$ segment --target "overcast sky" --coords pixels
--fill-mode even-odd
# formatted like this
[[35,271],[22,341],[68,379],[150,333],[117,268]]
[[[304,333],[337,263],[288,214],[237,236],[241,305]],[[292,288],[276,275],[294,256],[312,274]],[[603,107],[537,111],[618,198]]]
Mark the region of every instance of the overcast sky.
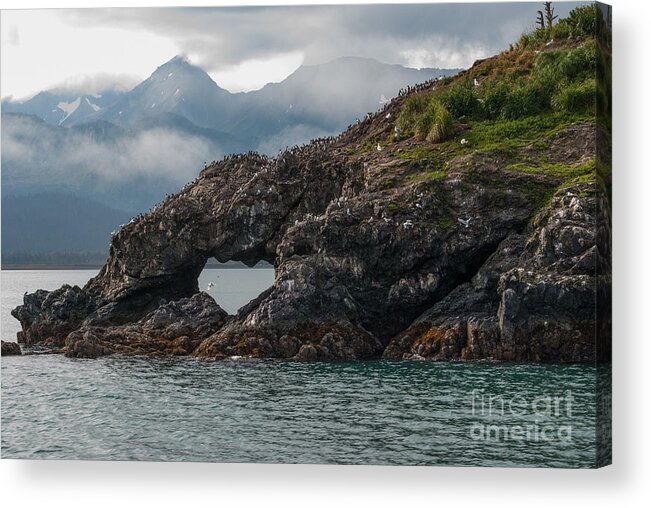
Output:
[[[156,67],[178,54],[183,54],[193,63],[205,69],[219,85],[231,91],[255,90],[269,82],[282,80],[302,64],[318,64],[343,56],[361,56],[412,67],[468,67],[476,60],[505,49],[524,31],[533,27],[540,3],[496,3],[492,4],[442,4],[279,7],[13,10],[1,12],[1,95],[25,98],[41,90],[62,86],[93,92],[115,83],[127,89],[152,73]],[[556,13],[563,17],[578,3],[555,3]]]

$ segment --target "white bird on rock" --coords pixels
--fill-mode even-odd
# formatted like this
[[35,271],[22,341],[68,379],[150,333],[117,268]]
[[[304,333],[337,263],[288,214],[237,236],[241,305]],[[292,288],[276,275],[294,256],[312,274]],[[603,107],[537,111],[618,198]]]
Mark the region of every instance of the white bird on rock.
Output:
[[466,219],[458,218],[458,222],[463,225],[467,228],[469,227],[471,220],[471,218]]

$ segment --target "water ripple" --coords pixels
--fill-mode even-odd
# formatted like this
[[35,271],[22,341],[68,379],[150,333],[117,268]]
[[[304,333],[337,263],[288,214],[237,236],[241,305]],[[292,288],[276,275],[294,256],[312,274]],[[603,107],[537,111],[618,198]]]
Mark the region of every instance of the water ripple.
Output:
[[[280,361],[245,361],[203,362],[185,358],[154,359],[109,357],[93,361],[65,359],[59,356],[5,357],[2,362],[2,456],[18,458],[255,462],[385,464],[436,464],[571,467],[588,467],[594,464],[594,368],[587,366],[495,365],[381,361],[350,363],[308,363]],[[572,413],[544,418],[530,410],[521,414],[478,414],[480,396],[536,398],[555,397],[562,394],[572,389]],[[503,440],[473,439],[470,427],[476,423],[503,425],[567,425],[572,427],[571,441]],[[473,389],[477,408],[472,411]]]

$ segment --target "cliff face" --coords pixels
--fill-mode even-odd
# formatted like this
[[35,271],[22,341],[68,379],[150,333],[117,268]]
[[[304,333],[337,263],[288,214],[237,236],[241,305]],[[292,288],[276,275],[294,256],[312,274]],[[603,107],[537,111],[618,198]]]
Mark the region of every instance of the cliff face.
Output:
[[[400,136],[395,124],[408,93],[334,139],[322,140],[267,158],[252,154],[231,157],[206,167],[197,179],[148,214],[130,221],[112,239],[107,264],[83,289],[67,286],[52,292],[41,291],[25,296],[24,304],[12,312],[21,322],[20,342],[61,347],[68,356],[93,357],[114,352],[126,354],[188,354],[212,358],[239,356],[319,359],[404,358],[575,362],[595,359],[596,266],[599,255],[596,239],[596,208],[604,196],[594,174],[596,127],[589,118],[551,119],[518,141],[509,139],[508,150],[480,145],[471,125],[459,124],[454,139],[438,144]],[[263,259],[275,264],[276,276],[273,287],[232,316],[227,316],[211,298],[198,290],[197,279],[207,260],[213,256],[220,261],[239,260],[251,265]]]

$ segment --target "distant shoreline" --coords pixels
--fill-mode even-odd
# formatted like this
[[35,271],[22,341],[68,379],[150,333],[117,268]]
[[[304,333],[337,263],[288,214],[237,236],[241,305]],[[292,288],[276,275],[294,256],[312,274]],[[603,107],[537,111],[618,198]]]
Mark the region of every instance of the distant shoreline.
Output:
[[[9,265],[1,265],[1,271],[30,270],[41,270],[45,271],[50,270],[84,270],[101,269],[103,265],[47,265],[33,264],[31,265],[15,264]],[[222,265],[206,265],[204,269],[273,269],[273,265],[266,265],[250,267],[228,264]]]
[[1,271],[24,270],[81,270],[100,269],[103,265],[52,265],[30,264],[14,264],[10,265],[1,265]]

